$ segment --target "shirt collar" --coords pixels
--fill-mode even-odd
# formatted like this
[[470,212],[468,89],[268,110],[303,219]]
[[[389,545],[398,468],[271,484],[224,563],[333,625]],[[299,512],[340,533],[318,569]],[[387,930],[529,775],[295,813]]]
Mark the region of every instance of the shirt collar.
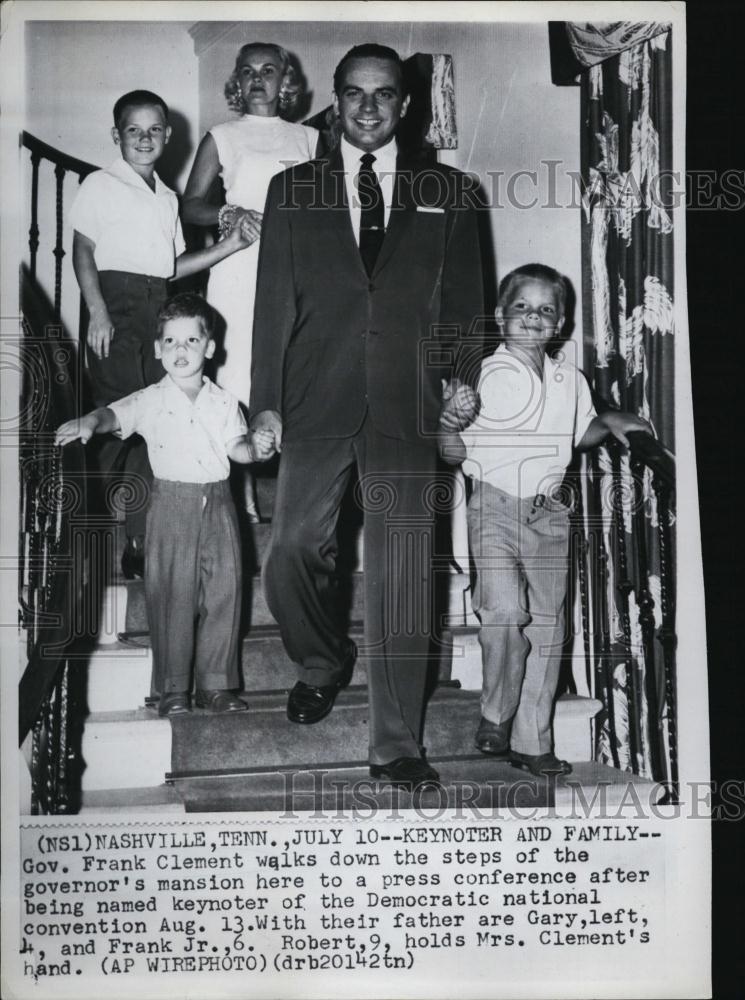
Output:
[[152,190],[141,176],[119,155],[108,168],[108,172],[124,182],[133,186],[142,188],[152,194],[161,195],[170,191],[158,176],[157,172],[154,172],[155,188],[154,193]]
[[[521,358],[509,351],[506,345],[503,343],[496,348],[495,354],[509,354],[510,358],[524,367],[529,373],[534,374],[532,370]],[[550,354],[544,352],[544,368],[553,371],[559,367],[559,363],[552,358]]]
[[[181,388],[175,382],[169,373],[166,373],[162,379],[157,384],[165,390],[169,392],[178,393],[179,397],[183,397],[188,398]],[[213,384],[207,376],[203,374],[202,379],[202,390],[200,390],[200,397],[206,386],[207,394],[212,392]]]
[[[398,150],[395,135],[383,146],[373,152],[375,159],[373,168],[377,174],[382,171],[395,173]],[[340,143],[345,172],[355,175],[359,172],[360,158],[367,152],[352,145],[343,135]]]

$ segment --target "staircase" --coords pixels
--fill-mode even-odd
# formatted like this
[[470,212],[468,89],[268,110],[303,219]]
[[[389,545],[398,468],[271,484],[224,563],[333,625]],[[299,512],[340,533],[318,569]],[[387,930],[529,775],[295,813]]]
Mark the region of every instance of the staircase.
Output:
[[[255,569],[247,592],[248,632],[241,649],[247,713],[217,717],[200,710],[169,721],[158,718],[156,709],[149,706],[151,656],[142,582],[114,578],[105,589],[99,641],[88,663],[87,715],[83,738],[82,813],[262,810],[285,812],[320,809],[367,809],[411,804],[411,795],[371,783],[367,768],[367,698],[365,657],[359,657],[349,686],[340,692],[331,715],[314,726],[290,724],[285,715],[287,695],[298,675],[284,652],[278,629],[264,599],[259,573],[271,526],[265,523],[252,526],[244,548]],[[554,726],[556,753],[574,763],[574,774],[557,783],[527,779],[525,773],[477,753],[472,740],[478,723],[481,664],[478,629],[470,609],[467,575],[453,571],[448,573],[449,611],[439,656],[433,666],[424,729],[427,756],[440,772],[445,787],[442,792],[416,793],[417,801],[455,807],[468,804],[481,808],[549,805],[571,796],[573,786],[606,783],[620,792],[629,776],[592,763],[591,720],[601,707],[597,700],[567,694],[557,701]],[[362,643],[363,555],[358,546],[350,561],[350,635]],[[265,480],[260,495],[261,510],[271,509],[272,480]]]

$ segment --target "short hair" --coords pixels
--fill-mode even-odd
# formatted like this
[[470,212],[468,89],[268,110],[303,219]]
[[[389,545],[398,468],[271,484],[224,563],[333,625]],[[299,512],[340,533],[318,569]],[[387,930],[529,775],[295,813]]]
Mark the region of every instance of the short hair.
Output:
[[398,53],[393,49],[387,46],[375,43],[365,43],[353,47],[341,59],[334,72],[333,82],[334,92],[338,94],[343,78],[343,69],[350,60],[373,58],[392,62],[398,67],[402,89],[405,97],[406,88],[403,62]]
[[159,310],[157,317],[157,339],[161,339],[166,323],[174,319],[187,318],[195,318],[199,320],[201,331],[208,339],[212,339],[215,319],[214,311],[202,296],[191,292],[183,292],[175,295],[168,299]]
[[279,111],[284,112],[290,111],[297,103],[304,89],[302,79],[298,76],[289,53],[286,49],[274,43],[267,43],[255,41],[245,44],[239,49],[232,74],[226,82],[224,88],[224,93],[229,109],[239,114],[246,114],[248,110],[242,91],[238,75],[238,68],[243,58],[248,52],[256,50],[268,50],[274,53],[281,63],[283,80],[279,93]]
[[538,263],[531,263],[517,268],[506,275],[500,283],[498,291],[498,302],[501,307],[511,294],[515,285],[523,279],[539,280],[553,286],[557,293],[562,313],[566,306],[569,291],[567,278],[555,269],[549,266]]
[[168,120],[169,114],[169,110],[167,105],[161,97],[153,92],[146,90],[134,90],[120,97],[116,102],[113,109],[114,124],[118,128],[121,119],[126,108],[131,107],[141,107],[150,105],[159,106],[163,111],[166,121]]

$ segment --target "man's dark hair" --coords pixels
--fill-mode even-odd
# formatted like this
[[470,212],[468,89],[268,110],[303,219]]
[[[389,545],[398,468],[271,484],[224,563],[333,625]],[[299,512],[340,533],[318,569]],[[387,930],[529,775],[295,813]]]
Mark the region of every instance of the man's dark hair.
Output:
[[517,268],[506,275],[500,283],[498,293],[498,302],[501,306],[511,295],[514,285],[524,279],[529,279],[543,281],[553,286],[558,294],[559,302],[562,312],[565,308],[568,295],[568,282],[566,277],[552,267],[538,263],[531,263]]
[[134,90],[120,97],[116,102],[113,109],[114,124],[118,128],[121,120],[126,109],[132,107],[140,107],[153,105],[158,106],[163,110],[166,122],[169,116],[169,111],[168,107],[163,99],[155,93],[145,90]]
[[338,94],[343,81],[343,74],[344,68],[348,62],[354,59],[362,59],[373,58],[392,62],[398,67],[403,95],[405,97],[404,67],[401,58],[395,50],[389,47],[375,43],[366,43],[352,47],[342,58],[335,69],[333,80],[334,91]]
[[183,318],[195,318],[199,320],[202,333],[208,338],[212,338],[214,325],[214,311],[202,296],[189,292],[185,292],[176,295],[167,300],[159,310],[157,318],[157,338],[161,339],[165,324],[171,320]]

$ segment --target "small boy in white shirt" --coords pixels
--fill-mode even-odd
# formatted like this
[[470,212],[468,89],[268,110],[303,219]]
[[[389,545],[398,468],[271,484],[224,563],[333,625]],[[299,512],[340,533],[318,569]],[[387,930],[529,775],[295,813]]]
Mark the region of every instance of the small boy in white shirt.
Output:
[[243,711],[247,705],[231,691],[239,684],[238,653],[241,589],[241,552],[236,514],[228,483],[230,460],[241,463],[266,460],[273,454],[273,434],[259,430],[248,437],[246,423],[235,398],[203,376],[204,361],[214,355],[213,311],[201,297],[190,293],[173,296],[159,311],[155,352],[167,374],[157,383],[60,426],[54,439],[59,446],[79,438],[84,444],[96,433],[117,433],[122,439],[137,431],[145,440],[154,474],[145,539],[145,591],[153,652],[154,686],[160,694],[159,715],[169,717],[189,712],[193,662],[197,706],[216,713]]
[[[632,414],[612,411],[596,415],[588,386],[581,372],[562,357],[555,361],[545,352],[564,324],[567,280],[553,268],[531,263],[513,271],[501,281],[496,318],[505,343],[482,362],[477,396],[469,387],[460,387],[441,424],[440,448],[444,458],[453,464],[463,462],[464,472],[473,478],[473,490],[468,506],[469,544],[477,575],[473,604],[481,623],[479,639],[483,655],[482,719],[476,735],[476,747],[486,754],[501,757],[535,775],[569,774],[572,765],[556,757],[552,749],[551,719],[565,634],[563,610],[566,593],[570,512],[557,493],[575,449],[587,450],[611,435],[628,447],[627,431],[652,431],[648,422]],[[457,423],[466,430],[454,432]]]
[[[248,223],[233,230],[223,241],[201,251],[185,252],[176,196],[160,179],[154,168],[171,136],[166,103],[156,94],[142,89],[125,94],[114,104],[112,138],[121,153],[109,167],[86,176],[71,206],[69,221],[73,229],[73,267],[90,315],[86,339],[88,369],[95,405],[100,408],[162,378],[164,370],[153,349],[158,311],[167,298],[167,282],[209,267],[253,241],[259,232]],[[111,440],[101,442],[97,465],[106,474],[123,465],[129,476],[138,476],[146,486],[152,477],[143,443],[139,440],[125,444]],[[133,503],[127,511],[125,526],[128,540],[121,564],[125,576],[142,575],[142,550],[144,530],[144,504]]]

